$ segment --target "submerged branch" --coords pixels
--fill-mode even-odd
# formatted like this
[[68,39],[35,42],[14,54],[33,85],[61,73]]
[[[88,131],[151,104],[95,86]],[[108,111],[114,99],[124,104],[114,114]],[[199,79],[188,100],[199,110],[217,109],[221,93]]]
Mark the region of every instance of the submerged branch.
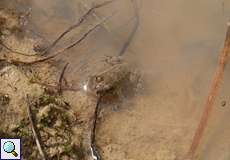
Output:
[[92,27],[85,33],[75,42],[74,42],[66,47],[47,57],[41,58],[37,60],[29,61],[24,61],[13,59],[0,59],[0,61],[4,61],[17,65],[21,65],[19,64],[26,65],[30,65],[40,63],[51,59],[54,58],[67,50],[71,49],[72,48],[83,41],[86,37],[98,27],[104,22],[109,19],[112,15],[107,17],[106,17]]
[[138,9],[137,2],[136,0],[131,0],[134,6],[135,19],[135,23],[133,28],[131,32],[128,37],[128,38],[124,44],[123,45],[118,54],[118,56],[120,56],[124,55],[124,54],[132,41],[134,37],[135,36],[139,26],[140,21],[139,23],[139,13]]
[[95,111],[94,110],[93,122],[91,130],[91,136],[90,138],[91,144],[90,143],[91,147],[90,145],[91,153],[92,157],[96,160],[101,160],[101,158],[96,146],[96,130],[98,115],[100,110],[101,96],[100,94],[97,100]]
[[97,9],[102,7],[113,2],[113,0],[109,1],[107,1],[100,4],[98,4],[89,9],[78,21],[78,22],[74,24],[67,28],[64,32],[60,34],[56,40],[48,47],[45,50],[42,54],[46,54],[54,47],[55,47],[58,42],[67,34],[74,29],[80,26],[86,19],[91,13]]
[[219,64],[216,72],[213,79],[211,86],[210,91],[206,100],[203,113],[199,123],[198,128],[197,128],[191,144],[190,149],[187,155],[186,159],[190,160],[194,159],[195,154],[199,146],[205,130],[207,126],[209,118],[213,109],[214,103],[218,95],[219,89],[220,89],[220,85],[223,80],[224,73],[225,67],[227,63],[229,55],[230,49],[230,23],[228,23],[226,37],[224,45],[224,48],[221,55],[220,56],[219,60]]

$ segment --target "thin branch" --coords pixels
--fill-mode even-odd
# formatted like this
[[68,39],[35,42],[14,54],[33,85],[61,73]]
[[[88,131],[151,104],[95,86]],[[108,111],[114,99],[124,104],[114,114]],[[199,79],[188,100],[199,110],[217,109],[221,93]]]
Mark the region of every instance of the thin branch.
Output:
[[[84,9],[89,10],[90,10],[90,6],[87,5],[85,1],[80,1],[80,2],[84,8]],[[92,13],[92,15],[96,20],[100,20],[101,19],[97,14],[95,9]],[[111,30],[107,24],[105,23],[103,23],[103,27],[107,30],[106,31],[110,32]]]
[[206,100],[203,113],[197,128],[191,144],[190,149],[187,155],[186,159],[190,160],[194,159],[195,154],[199,146],[205,130],[207,127],[208,121],[210,116],[213,109],[214,103],[218,95],[219,89],[220,89],[220,85],[223,80],[224,73],[225,67],[227,63],[229,55],[230,47],[230,23],[228,23],[228,25],[225,42],[224,44],[224,48],[221,55],[220,56],[219,60],[219,64],[216,72],[213,79],[211,86],[210,91]]
[[[0,45],[7,50],[16,54],[17,54],[29,57],[34,56],[38,56],[34,54],[23,53],[25,52],[16,51],[15,49],[13,49],[5,44],[4,44],[2,40],[0,40]],[[31,10],[30,8],[27,12],[20,16],[20,19],[24,19],[30,15],[31,14]]]
[[[52,44],[43,51],[40,55],[44,55],[48,53],[53,47],[55,47],[58,42],[68,33],[74,29],[78,27],[86,20],[87,16],[88,16],[95,10],[109,4],[113,2],[113,0],[109,1],[107,1],[100,4],[98,4],[89,9],[78,21],[78,22],[74,24],[68,28],[61,34],[58,37]],[[31,54],[17,51],[11,48],[2,42],[0,42],[0,46],[1,45],[7,50],[16,54],[17,54],[29,57],[36,56],[38,55],[34,54]],[[19,61],[15,61],[15,63],[19,63]]]
[[33,136],[35,139],[37,147],[39,151],[40,155],[42,159],[42,160],[46,160],[46,156],[45,153],[42,148],[41,144],[41,140],[40,136],[38,132],[38,130],[35,124],[33,123],[35,123],[34,120],[32,113],[30,104],[28,95],[26,96],[27,108],[27,112],[31,126],[33,134]]
[[64,50],[60,52],[63,52],[64,51],[72,48],[84,40],[88,35],[89,34],[93,31],[98,27],[102,25],[101,24],[108,20],[111,16],[112,17],[112,15],[107,17],[103,19],[95,25],[88,30],[80,39],[66,47],[67,48],[62,49]]
[[101,96],[100,94],[97,100],[96,107],[94,113],[93,122],[91,132],[91,138],[90,136],[91,144],[91,149],[90,147],[92,156],[95,160],[101,160],[101,158],[96,146],[96,130],[98,115],[100,110]]
[[59,78],[58,89],[58,93],[61,94],[62,94],[62,85],[65,72],[69,64],[70,63],[66,63],[66,64],[63,69]]
[[19,64],[26,65],[30,65],[40,63],[46,61],[55,57],[59,55],[65,51],[70,49],[72,48],[83,41],[86,37],[98,27],[104,22],[109,19],[109,18],[113,15],[109,16],[105,18],[101,21],[96,24],[92,27],[85,33],[82,36],[82,37],[75,42],[74,42],[66,47],[58,51],[52,55],[47,57],[32,61],[23,61],[12,59],[8,60],[4,59],[0,59],[0,61],[4,61],[17,65],[21,65]]
[[100,8],[113,2],[113,0],[109,1],[107,1],[100,4],[98,4],[89,9],[78,21],[78,22],[74,24],[68,28],[62,33],[58,36],[58,37],[50,46],[46,48],[44,52],[43,51],[42,55],[46,54],[54,47],[55,47],[58,42],[68,33],[74,29],[80,26],[92,12],[99,8]]
[[0,45],[7,50],[16,54],[17,54],[29,57],[36,56],[38,55],[36,54],[32,54],[34,55],[30,54],[32,55],[21,52],[15,50],[5,44],[1,41],[0,40]]
[[132,41],[134,37],[135,36],[139,26],[139,13],[138,9],[137,2],[136,0],[131,0],[133,4],[134,8],[135,18],[135,23],[133,28],[131,32],[128,37],[128,38],[124,44],[123,45],[118,54],[118,56],[120,56],[124,55],[124,54]]

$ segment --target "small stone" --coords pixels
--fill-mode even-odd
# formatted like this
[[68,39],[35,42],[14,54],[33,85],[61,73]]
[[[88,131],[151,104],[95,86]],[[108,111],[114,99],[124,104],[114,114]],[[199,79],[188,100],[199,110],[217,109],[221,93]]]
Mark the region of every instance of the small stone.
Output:
[[227,103],[226,101],[222,101],[221,104],[222,107],[225,107]]

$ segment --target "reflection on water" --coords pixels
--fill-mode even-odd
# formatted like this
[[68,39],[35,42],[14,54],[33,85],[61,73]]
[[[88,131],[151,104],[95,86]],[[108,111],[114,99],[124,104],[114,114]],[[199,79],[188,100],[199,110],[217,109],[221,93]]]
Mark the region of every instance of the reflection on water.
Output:
[[[145,94],[128,101],[121,106],[121,110],[114,112],[108,109],[108,113],[104,114],[105,118],[99,129],[98,135],[98,142],[104,152],[104,156],[112,160],[118,159],[137,160],[141,159],[150,160],[172,160],[176,157],[181,158],[186,152],[191,142],[192,137],[202,111],[202,107],[209,88],[211,79],[217,64],[217,59],[223,43],[227,20],[230,18],[230,1],[226,0],[195,0],[191,1],[187,0],[176,0],[172,1],[168,0],[157,1],[141,0],[140,7],[141,25],[135,39],[130,47],[130,51],[126,53],[126,58],[136,62],[143,72],[148,90],[149,91]],[[129,2],[120,0],[111,6],[99,12],[100,17],[110,13],[112,10],[119,11],[117,15],[108,21],[110,32],[102,28],[93,33],[87,40],[61,57],[62,59],[71,63],[68,75],[70,79],[75,80],[79,79],[79,65],[83,64],[90,65],[91,60],[99,58],[104,55],[115,55],[124,41],[130,28],[131,24],[126,26],[120,27],[132,17],[132,14]],[[230,127],[228,122],[230,109],[228,102],[230,101],[229,90],[230,68],[227,66],[224,83],[220,98],[217,103],[205,138],[199,150],[199,159],[206,160],[226,160],[230,159],[229,148],[230,150]],[[32,12],[31,19],[34,25],[41,35],[51,42],[61,32],[67,27],[78,19],[85,10],[79,5],[79,1],[75,0],[64,1],[62,0],[31,0]],[[71,34],[75,36],[67,37],[69,43],[85,29],[83,27]],[[220,100],[227,100],[227,107],[220,107]],[[87,26],[92,23],[93,19],[83,25]],[[66,44],[65,38],[59,47]]]

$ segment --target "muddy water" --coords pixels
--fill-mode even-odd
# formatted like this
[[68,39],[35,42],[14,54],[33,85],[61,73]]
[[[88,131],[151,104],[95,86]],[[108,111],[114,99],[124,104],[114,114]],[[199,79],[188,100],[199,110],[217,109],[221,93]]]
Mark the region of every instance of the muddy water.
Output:
[[[146,160],[169,160],[180,159],[184,156],[188,149],[197,124],[201,115],[202,110],[202,106],[207,95],[211,80],[213,74],[217,65],[217,59],[223,43],[226,27],[226,23],[229,18],[230,12],[230,0],[195,0],[191,1],[187,0],[163,0],[159,1],[153,0],[143,0],[139,2],[141,24],[137,34],[132,44],[126,54],[126,58],[136,63],[143,73],[145,84],[145,92],[134,98],[128,100],[120,106],[118,110],[113,111],[111,107],[106,108],[98,130],[98,144],[105,159],[112,160],[137,160],[141,159]],[[97,13],[100,17],[114,13],[116,14],[107,21],[106,27],[102,27],[98,29],[80,45],[69,51],[57,59],[62,63],[67,61],[71,63],[68,72],[68,78],[75,82],[84,77],[83,71],[78,68],[83,65],[86,69],[95,59],[99,59],[105,55],[115,55],[125,40],[132,25],[132,21],[127,24],[132,16],[132,7],[128,0],[124,1],[119,0],[107,8]],[[230,104],[230,88],[228,84],[230,77],[230,69],[228,65],[226,70],[225,77],[220,96],[216,104],[206,135],[198,152],[197,159],[208,160],[226,160],[230,159],[230,127],[229,122]],[[68,1],[60,0],[31,0],[32,11],[31,18],[35,30],[49,42],[67,27],[78,19],[85,10],[79,3],[81,1],[73,0]],[[75,31],[67,38],[57,47],[61,47],[70,42],[84,31],[84,26],[77,31]],[[96,21],[92,18],[83,25],[87,26]],[[226,106],[221,107],[221,101],[227,101]]]

